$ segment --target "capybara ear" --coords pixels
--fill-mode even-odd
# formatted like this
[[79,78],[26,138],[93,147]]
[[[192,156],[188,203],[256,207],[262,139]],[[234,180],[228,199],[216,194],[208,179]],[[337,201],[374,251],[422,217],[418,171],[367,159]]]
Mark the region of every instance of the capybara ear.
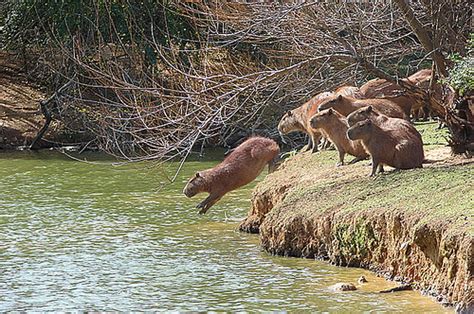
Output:
[[373,108],[372,105],[369,105],[367,109],[367,112],[371,112]]
[[287,113],[288,116],[292,116],[292,114],[293,114],[291,110],[290,109]]
[[329,108],[328,111],[329,114],[333,114],[333,109],[331,108]]
[[343,97],[342,95],[339,95],[337,99],[339,101],[341,101]]
[[196,172],[195,177],[197,178],[201,177],[201,174],[198,172]]

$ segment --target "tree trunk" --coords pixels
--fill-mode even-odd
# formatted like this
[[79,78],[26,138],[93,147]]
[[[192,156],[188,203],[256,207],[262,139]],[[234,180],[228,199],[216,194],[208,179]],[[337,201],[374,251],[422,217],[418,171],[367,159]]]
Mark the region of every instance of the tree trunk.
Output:
[[437,68],[439,73],[443,77],[447,77],[446,62],[444,57],[434,44],[431,37],[429,33],[423,26],[419,20],[415,17],[414,13],[409,4],[407,0],[395,0],[398,6],[403,13],[407,21],[410,25],[413,31],[423,46],[427,53],[432,53],[432,57],[435,62]]

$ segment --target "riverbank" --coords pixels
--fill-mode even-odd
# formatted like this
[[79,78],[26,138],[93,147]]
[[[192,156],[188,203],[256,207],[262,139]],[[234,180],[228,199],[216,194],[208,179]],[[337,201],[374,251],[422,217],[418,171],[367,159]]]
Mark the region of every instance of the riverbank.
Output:
[[422,132],[425,144],[426,158],[437,161],[417,170],[389,172],[374,179],[368,177],[370,170],[367,161],[336,168],[337,154],[333,151],[326,151],[315,154],[301,153],[287,159],[277,172],[267,176],[254,190],[251,210],[240,226],[241,231],[260,232],[262,246],[266,251],[278,255],[327,259],[336,265],[362,267],[381,273],[392,279],[410,283],[416,288],[437,297],[438,301],[448,305],[474,306],[474,188],[473,184],[474,160],[451,156],[447,147],[443,146],[444,136],[435,129],[435,123],[425,123],[417,126]]

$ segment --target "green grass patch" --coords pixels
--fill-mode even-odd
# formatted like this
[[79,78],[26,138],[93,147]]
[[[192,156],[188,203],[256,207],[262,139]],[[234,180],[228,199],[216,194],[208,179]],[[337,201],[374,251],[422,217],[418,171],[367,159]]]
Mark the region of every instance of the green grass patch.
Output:
[[449,137],[449,132],[447,128],[438,129],[438,122],[432,121],[425,122],[415,122],[415,126],[422,136],[425,150],[430,149],[434,146],[446,146],[448,142],[446,141]]

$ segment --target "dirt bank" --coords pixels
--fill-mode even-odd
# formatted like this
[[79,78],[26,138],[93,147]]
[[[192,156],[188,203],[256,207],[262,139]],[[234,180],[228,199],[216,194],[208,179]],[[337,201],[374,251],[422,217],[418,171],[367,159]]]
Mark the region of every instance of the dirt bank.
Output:
[[384,274],[393,279],[411,283],[417,288],[435,296],[443,303],[474,306],[474,160],[450,156],[448,148],[439,145],[442,140],[434,133],[430,124],[420,126],[428,143],[433,145],[427,145],[427,158],[439,161],[422,169],[388,173],[373,179],[368,177],[370,170],[367,160],[354,165],[335,168],[336,152],[324,152],[313,155],[308,153],[298,154],[285,161],[280,170],[270,175],[256,187],[252,200],[252,208],[247,218],[240,226],[241,230],[249,232],[260,232],[263,249],[279,255],[315,258],[325,258],[338,265],[364,267]]

